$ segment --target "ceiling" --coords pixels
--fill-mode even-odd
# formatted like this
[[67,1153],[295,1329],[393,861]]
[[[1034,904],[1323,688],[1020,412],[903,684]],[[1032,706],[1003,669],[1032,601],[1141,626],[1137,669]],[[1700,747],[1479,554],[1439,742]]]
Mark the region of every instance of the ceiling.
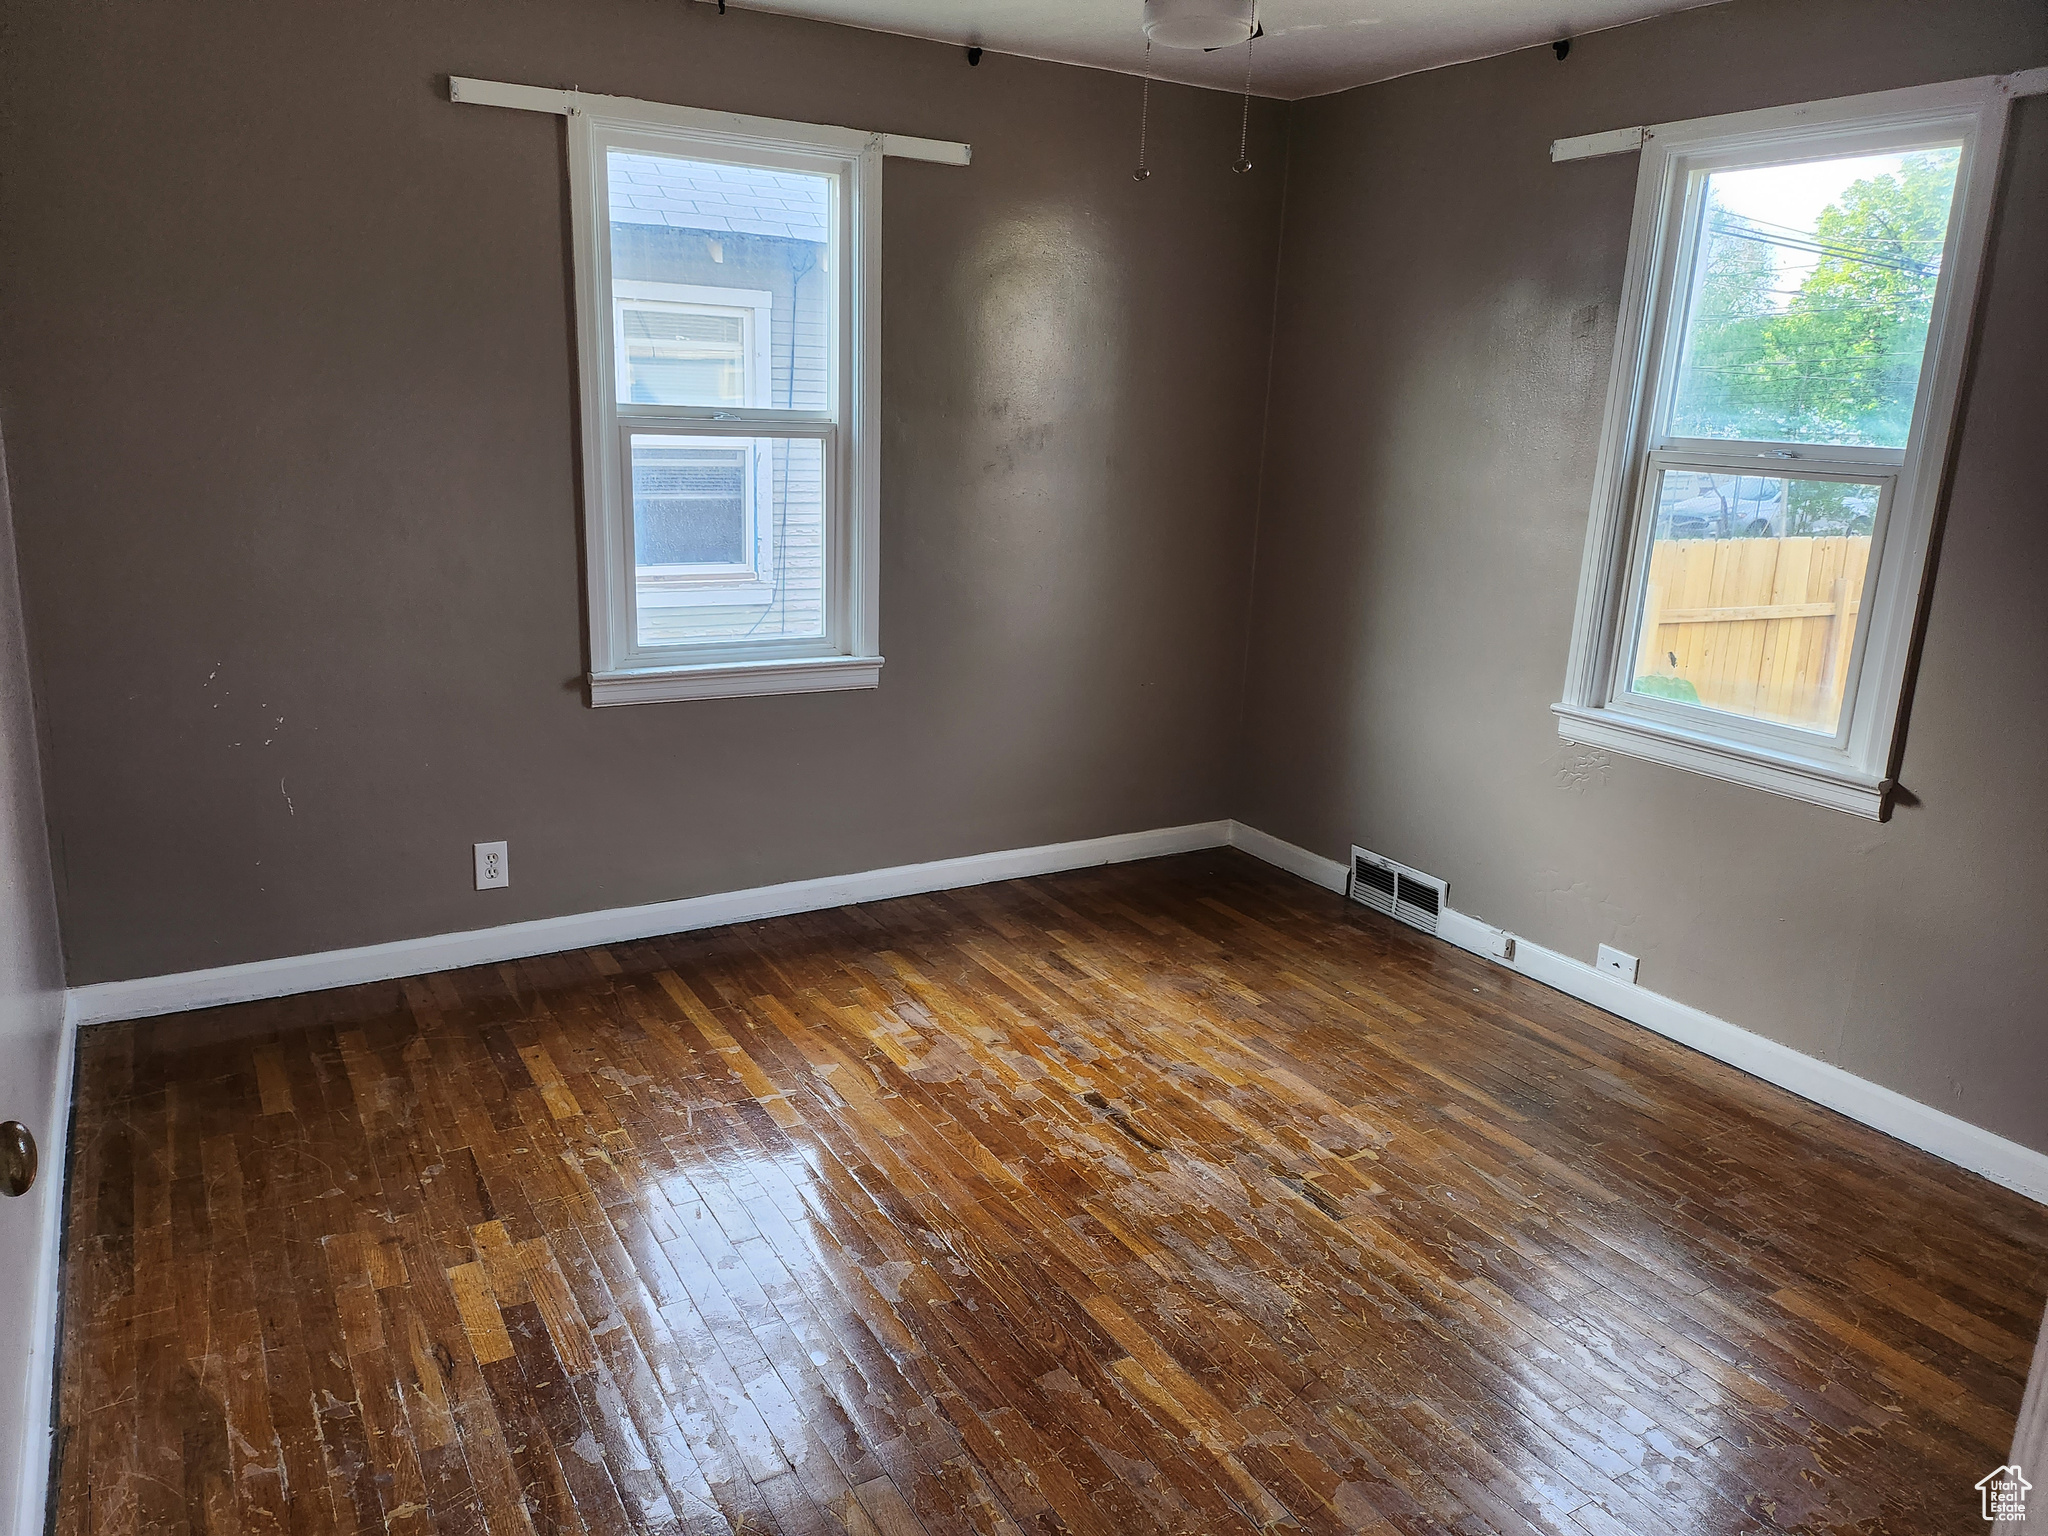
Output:
[[[1428,68],[1490,56],[1711,3],[1720,0],[1260,0],[1258,13],[1266,34],[1254,44],[1254,94],[1290,99],[1319,95]],[[732,0],[736,5],[1043,59],[1134,73],[1145,69],[1140,0]],[[1232,90],[1244,88],[1245,49],[1207,54],[1155,47],[1150,67],[1154,77]]]

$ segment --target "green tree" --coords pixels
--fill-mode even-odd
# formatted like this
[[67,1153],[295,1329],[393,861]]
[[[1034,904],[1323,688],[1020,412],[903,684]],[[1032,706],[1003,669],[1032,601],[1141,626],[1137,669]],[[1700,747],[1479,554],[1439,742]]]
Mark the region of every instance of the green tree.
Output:
[[[1682,435],[1903,446],[1910,424],[1958,163],[1956,150],[1905,155],[1898,172],[1856,181],[1819,215],[1811,236],[1735,216],[1715,202],[1707,208],[1703,262],[1692,312],[1674,427]],[[1791,248],[1820,257],[1795,294],[1779,305],[1773,248]],[[1820,522],[1839,522],[1850,510],[1839,492],[1806,496]]]
[[1725,233],[1742,225],[1716,198],[1706,208],[1704,248],[1686,340],[1686,355],[1674,425],[1681,435],[1710,436],[1752,435],[1747,429],[1756,420],[1757,366],[1767,350],[1763,332],[1777,311],[1773,294],[1776,278],[1770,243]]

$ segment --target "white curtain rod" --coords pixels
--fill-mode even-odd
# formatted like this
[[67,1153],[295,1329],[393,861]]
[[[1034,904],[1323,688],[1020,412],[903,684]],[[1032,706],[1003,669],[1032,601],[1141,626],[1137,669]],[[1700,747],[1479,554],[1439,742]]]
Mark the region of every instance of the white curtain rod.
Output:
[[[1554,163],[1637,151],[1648,138],[1671,124],[1633,127],[1556,140],[1551,143],[1551,157]],[[2048,67],[2039,67],[1988,78],[2011,99],[2048,93]]]
[[[449,94],[452,102],[491,106],[568,116],[573,110],[632,117],[686,127],[711,129],[773,139],[795,127],[816,133],[815,125],[565,90],[449,76]],[[879,138],[884,155],[963,167],[971,162],[970,144],[895,134],[872,134],[841,128],[827,130],[844,134],[851,146]]]

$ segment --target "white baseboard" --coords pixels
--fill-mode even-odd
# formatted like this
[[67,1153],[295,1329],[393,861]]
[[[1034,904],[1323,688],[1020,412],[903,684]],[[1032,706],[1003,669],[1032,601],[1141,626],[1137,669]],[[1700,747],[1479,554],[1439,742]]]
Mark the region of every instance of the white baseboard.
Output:
[[890,898],[1227,845],[1234,824],[1217,821],[880,869],[359,947],[74,988],[69,995],[71,1022],[82,1026],[322,990]]
[[2043,1203],[2048,1203],[2048,1155],[2001,1137],[1899,1093],[1686,1004],[1604,973],[1583,962],[1518,938],[1513,969],[1917,1147]]
[[[2014,1142],[1696,1008],[1595,969],[1591,965],[1516,936],[1514,958],[1500,961],[1491,950],[1501,931],[1446,906],[1440,917],[1438,937],[1917,1147],[2048,1205],[2048,1155]],[[1334,890],[1343,890],[1346,866],[1250,828],[1234,825],[1231,841],[1238,848]]]
[[67,996],[58,1053],[55,1095],[47,1125],[57,1129],[53,1146],[46,1148],[36,1194],[42,1206],[34,1292],[28,1337],[41,1346],[31,1354],[24,1406],[22,1461],[12,1528],[21,1536],[41,1536],[46,1528],[49,1478],[54,1440],[52,1424],[58,1332],[62,1242],[70,1146],[69,1127],[75,1065],[76,1030],[70,1019]]
[[[1229,845],[1334,892],[1346,889],[1349,867],[1241,823],[1225,820],[908,865],[334,951],[77,988],[69,994],[68,1018],[78,1026],[288,995],[1033,875]],[[2048,1204],[2048,1155],[2025,1147],[1685,1004],[1602,973],[1580,961],[1517,938],[1512,969]],[[1486,958],[1499,931],[1447,907],[1441,917],[1439,936]]]
[[1264,861],[1339,894],[1346,893],[1350,871],[1347,864],[1320,856],[1247,825],[1233,821],[1230,825],[1230,844]]

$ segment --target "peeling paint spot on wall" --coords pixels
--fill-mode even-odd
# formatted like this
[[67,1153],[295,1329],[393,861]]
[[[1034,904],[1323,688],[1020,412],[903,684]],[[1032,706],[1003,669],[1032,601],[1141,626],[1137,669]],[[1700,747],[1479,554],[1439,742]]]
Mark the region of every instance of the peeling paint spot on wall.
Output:
[[1557,787],[1584,794],[1587,790],[1606,786],[1610,754],[1599,748],[1561,747],[1555,776]]

